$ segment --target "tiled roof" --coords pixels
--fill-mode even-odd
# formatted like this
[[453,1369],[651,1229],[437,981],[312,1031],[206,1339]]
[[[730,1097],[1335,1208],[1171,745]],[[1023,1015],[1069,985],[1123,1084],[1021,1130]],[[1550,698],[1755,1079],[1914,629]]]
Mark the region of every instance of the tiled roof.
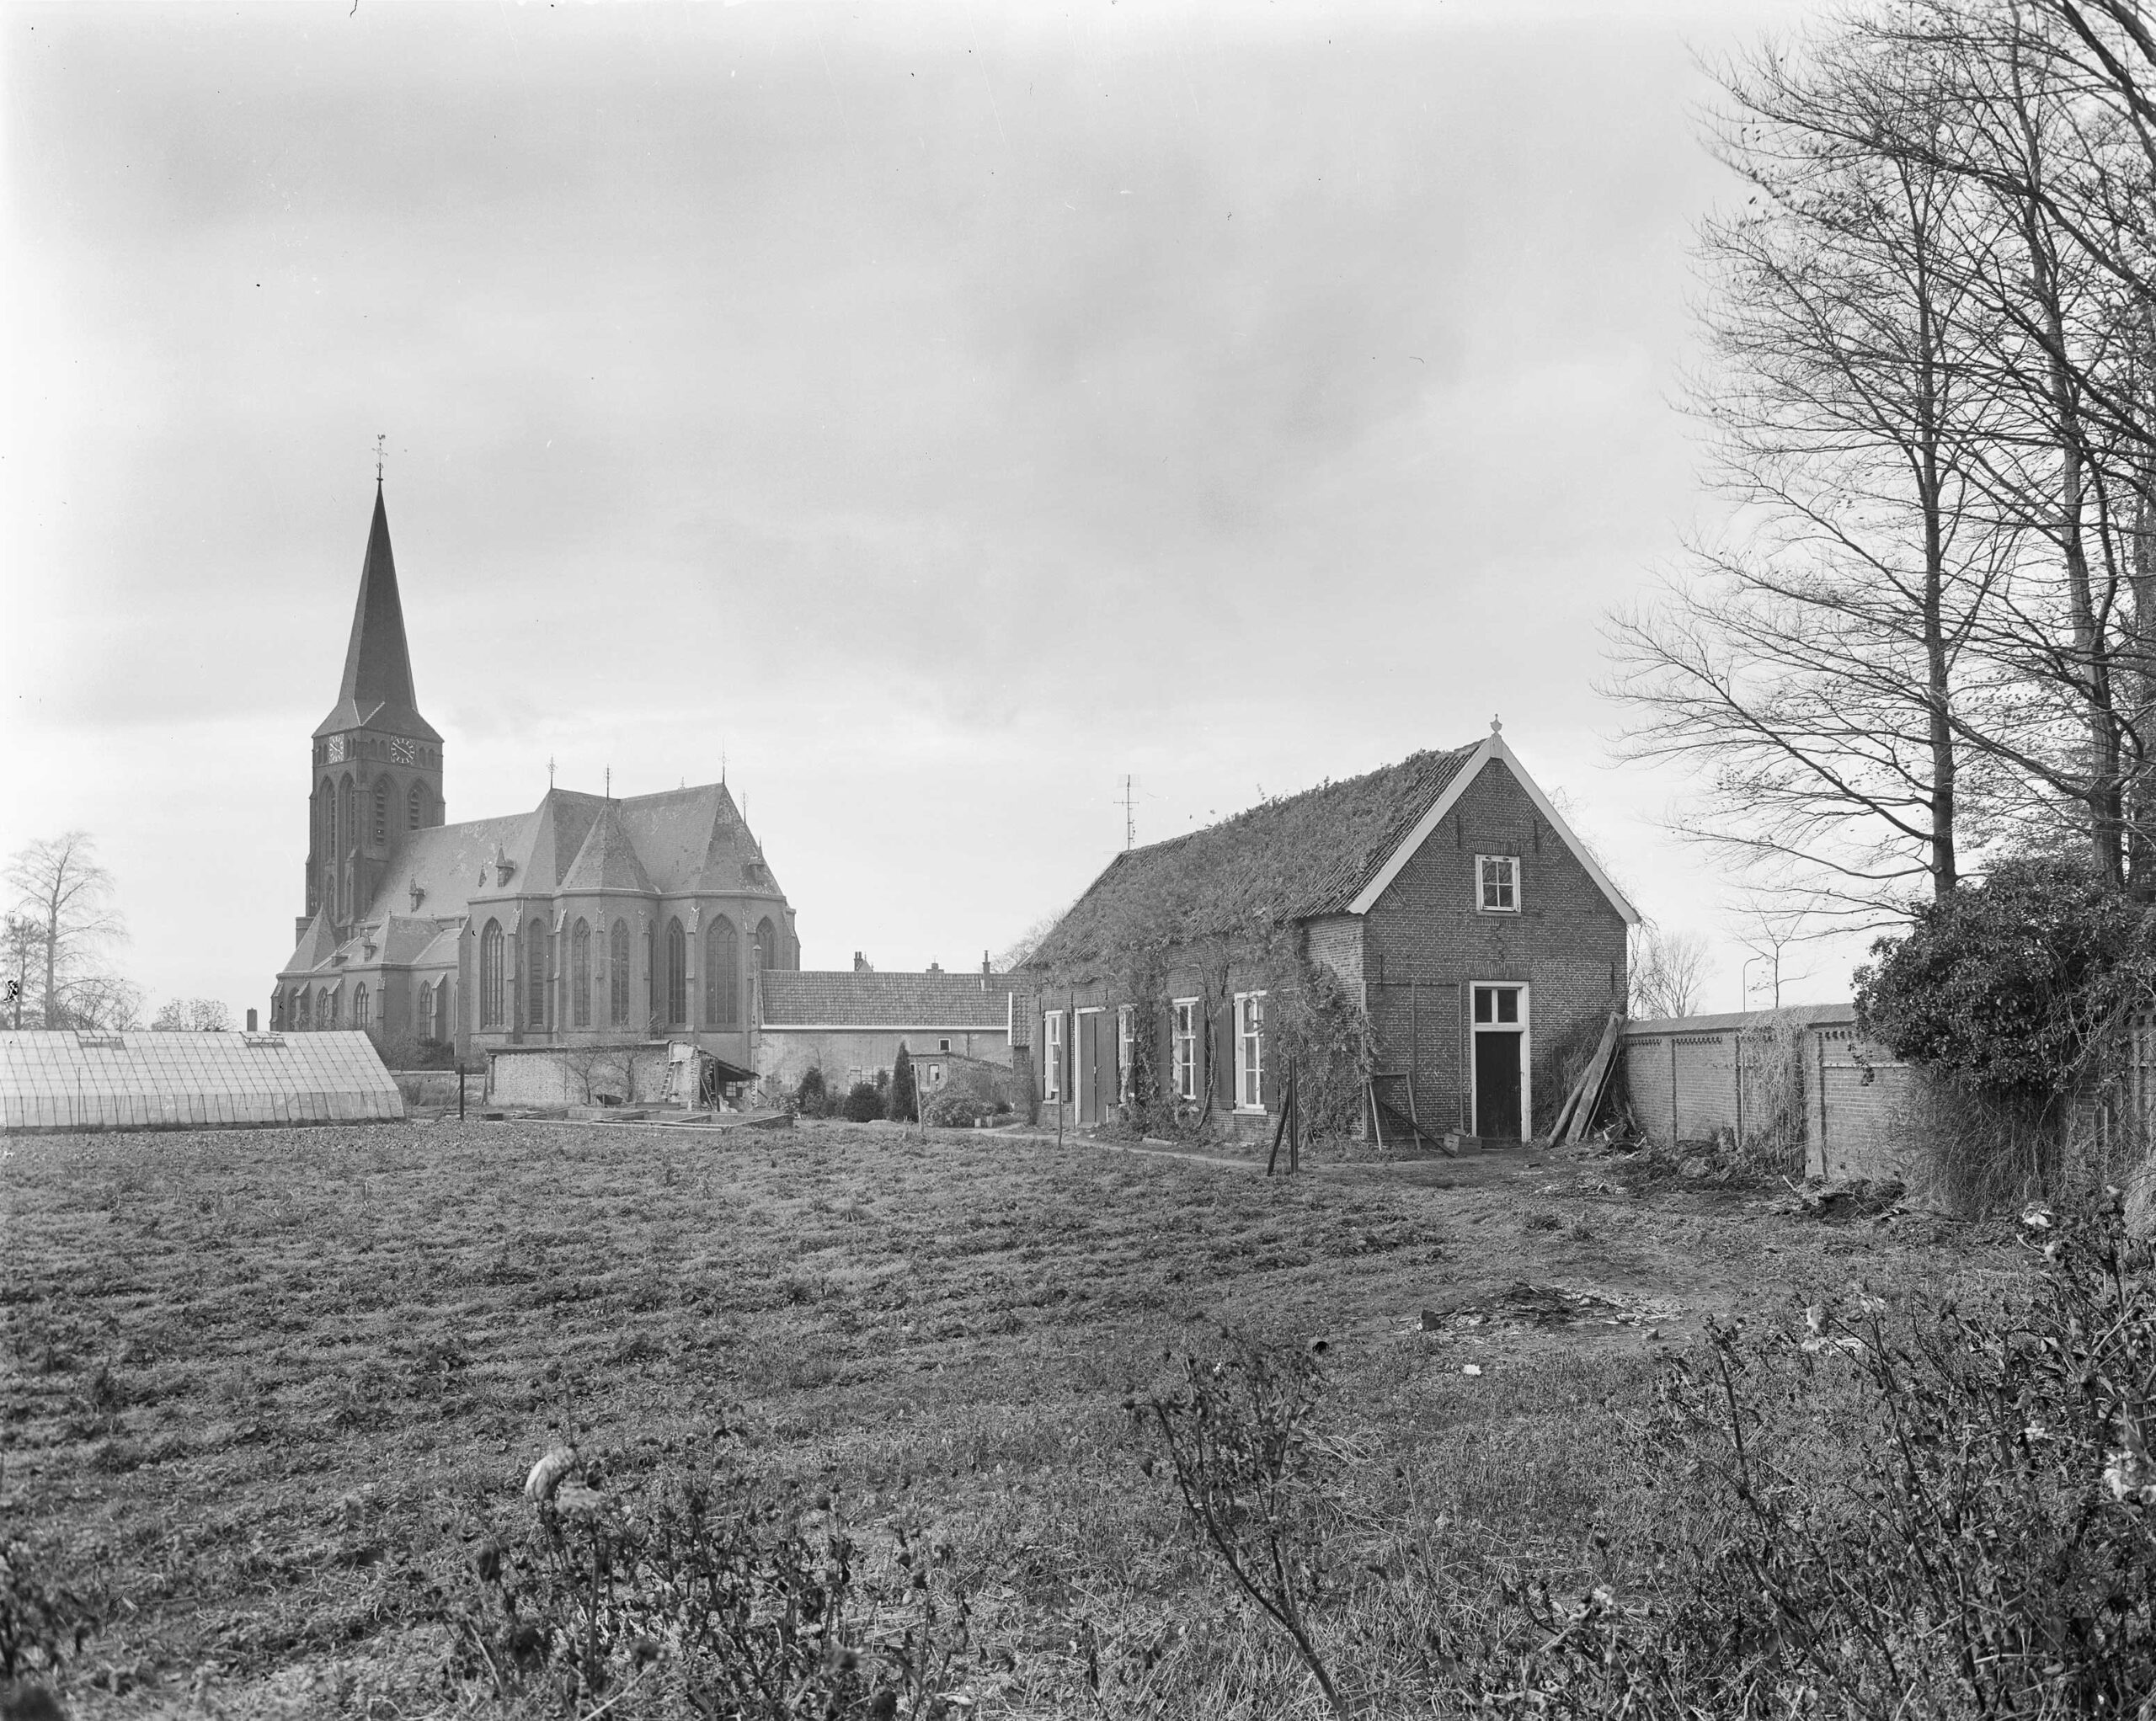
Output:
[[[491,901],[573,890],[668,893],[739,892],[781,893],[724,785],[714,784],[619,800],[554,788],[529,813],[430,828],[409,834],[358,925],[386,928],[398,922],[428,923],[424,942],[436,942],[436,923],[472,915],[483,919]],[[328,964],[335,949],[325,919],[318,916],[282,973],[312,972]],[[514,869],[504,882],[496,860],[507,860]],[[379,951],[375,960],[405,961]]]
[[1449,752],[1422,752],[1374,772],[1262,804],[1211,827],[1118,855],[1042,943],[1026,966],[1035,970],[1096,956],[1141,922],[1166,937],[1230,933],[1345,909],[1396,850],[1477,750],[1472,746]]
[[624,829],[615,802],[608,802],[600,813],[563,880],[563,889],[595,892],[606,891],[652,893],[654,887]]
[[869,1028],[1002,1030],[1007,1024],[1008,978],[963,972],[884,972],[847,971],[770,971],[762,978],[763,1020],[766,1027],[844,1026]]

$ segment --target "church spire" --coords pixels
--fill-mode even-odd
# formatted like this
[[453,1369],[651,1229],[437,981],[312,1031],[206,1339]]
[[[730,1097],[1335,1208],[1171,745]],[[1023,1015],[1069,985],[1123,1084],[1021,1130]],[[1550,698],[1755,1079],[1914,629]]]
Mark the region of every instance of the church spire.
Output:
[[372,727],[432,740],[440,738],[418,713],[406,635],[380,474],[337,707],[316,732],[318,736],[347,727]]

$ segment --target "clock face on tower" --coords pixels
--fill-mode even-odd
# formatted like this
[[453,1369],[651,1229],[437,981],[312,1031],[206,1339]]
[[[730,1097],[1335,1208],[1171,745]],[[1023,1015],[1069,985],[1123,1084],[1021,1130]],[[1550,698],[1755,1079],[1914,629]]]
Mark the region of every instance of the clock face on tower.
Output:
[[327,756],[328,763],[342,762],[345,757],[345,738],[339,734],[328,738]]
[[390,754],[392,763],[408,765],[417,764],[417,748],[414,742],[407,738],[395,738],[390,742]]

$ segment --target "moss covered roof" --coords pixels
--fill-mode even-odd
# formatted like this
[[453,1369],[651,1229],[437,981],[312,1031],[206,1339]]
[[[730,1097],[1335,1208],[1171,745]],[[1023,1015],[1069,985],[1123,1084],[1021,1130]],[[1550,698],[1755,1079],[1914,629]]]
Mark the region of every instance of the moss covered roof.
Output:
[[1026,964],[1031,969],[1054,969],[1143,944],[1161,947],[1193,939],[1251,935],[1300,919],[1343,911],[1385,864],[1476,752],[1473,745],[1447,752],[1421,752],[1376,771],[1263,803],[1198,832],[1119,854],[1053,930]]

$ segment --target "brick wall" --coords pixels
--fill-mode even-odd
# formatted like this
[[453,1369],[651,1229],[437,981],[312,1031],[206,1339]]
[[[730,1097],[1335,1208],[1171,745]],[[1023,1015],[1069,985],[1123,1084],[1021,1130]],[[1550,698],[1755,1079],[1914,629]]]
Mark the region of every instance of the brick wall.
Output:
[[809,1068],[822,1068],[828,1089],[842,1094],[855,1078],[873,1082],[878,1070],[893,1068],[901,1039],[914,1059],[936,1055],[945,1040],[956,1054],[1008,1067],[1011,1054],[1006,1035],[1000,1030],[895,1030],[792,1029],[766,1026],[760,1032],[756,1068],[762,1082],[771,1090],[794,1091]]
[[1622,1041],[1625,1101],[1639,1131],[1661,1147],[1723,1140],[1787,1175],[1845,1179],[1908,1176],[1914,1108],[1926,1105],[1924,1078],[1878,1047],[1859,1040],[1850,1005],[1833,1004],[1629,1024]]
[[[493,1104],[549,1107],[587,1104],[583,1076],[577,1066],[582,1048],[499,1048],[488,1055],[488,1096]],[[665,1044],[611,1048],[616,1058],[627,1060],[594,1072],[593,1089],[617,1095],[630,1103],[650,1103],[664,1097],[670,1051]]]
[[[1417,1118],[1426,1129],[1466,1128],[1470,1109],[1469,988],[1476,981],[1524,983],[1529,988],[1529,1052],[1602,1024],[1625,994],[1626,928],[1623,918],[1501,759],[1490,762],[1365,916],[1362,956],[1367,1003],[1379,1042],[1380,1068],[1403,1076],[1381,1086],[1390,1104],[1404,1111],[1411,1073]],[[1518,910],[1509,914],[1479,912],[1476,861],[1481,854],[1517,855],[1519,864]],[[1539,1091],[1531,1095],[1535,1111],[1545,1119],[1564,1095]]]

